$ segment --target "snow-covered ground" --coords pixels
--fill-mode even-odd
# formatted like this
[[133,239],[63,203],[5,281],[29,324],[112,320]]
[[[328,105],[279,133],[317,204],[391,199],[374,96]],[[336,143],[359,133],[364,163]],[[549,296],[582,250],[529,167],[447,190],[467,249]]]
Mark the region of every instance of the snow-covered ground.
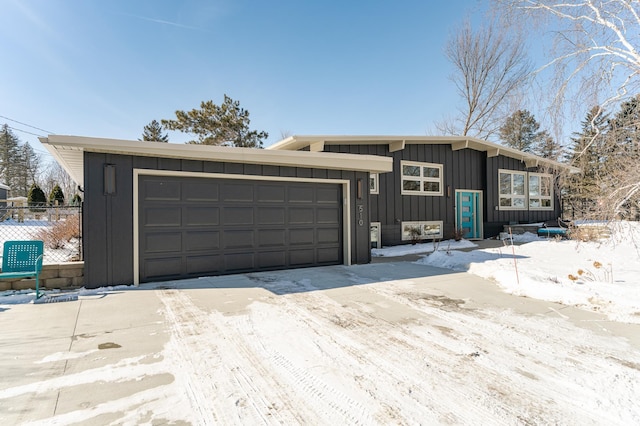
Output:
[[[381,264],[285,271],[144,285],[137,291],[121,287],[83,292],[76,312],[63,303],[49,305],[44,313],[64,307],[74,334],[70,342],[60,339],[60,351],[42,352],[39,357],[17,343],[0,344],[0,366],[18,357],[29,373],[17,383],[0,386],[0,420],[53,424],[96,423],[108,418],[111,424],[169,423],[212,424],[500,424],[627,425],[640,424],[640,350],[636,339],[634,343],[611,331],[617,323],[608,323],[597,314],[578,311],[585,319],[545,300],[555,300],[591,311],[604,312],[614,321],[638,323],[639,264],[637,224],[621,224],[609,240],[598,242],[540,240],[531,234],[520,238],[530,242],[467,252],[457,251],[454,243],[442,242],[435,253],[431,244],[384,249],[378,255],[392,256],[403,250],[423,250],[425,257],[412,265]],[[40,395],[57,395],[56,407],[47,418],[32,417],[31,401],[45,402]],[[9,306],[2,315],[6,325],[28,314],[28,294],[14,296],[23,306]],[[469,273],[487,277],[496,284],[476,279],[477,288],[455,287]],[[426,277],[434,270],[423,265],[445,267],[463,272]],[[344,285],[326,285],[337,274],[344,277]],[[388,278],[399,267],[409,278]],[[78,389],[100,389],[73,398]],[[628,330],[637,330],[636,324],[618,324]],[[502,292],[530,296],[524,300]],[[98,351],[108,341],[113,349]],[[43,345],[32,337],[33,349]],[[148,349],[155,338],[159,349]],[[527,302],[525,312],[515,308]]]
[[587,242],[541,238],[530,233],[513,236],[514,244],[505,239],[503,247],[462,252],[457,250],[474,246],[466,241],[446,241],[438,243],[438,250],[434,252],[432,243],[393,247],[376,250],[374,255],[389,257],[429,252],[418,263],[468,272],[493,281],[507,293],[556,302],[606,314],[612,320],[640,324],[640,224],[636,222],[619,222],[609,225],[611,236],[602,240]]
[[[23,240],[42,239],[41,233],[50,229],[57,222],[49,222],[44,218],[40,220],[25,219],[22,223],[11,219],[0,222],[0,255],[2,252],[2,242],[10,240]],[[79,251],[79,243],[77,239],[67,242],[64,247],[53,249],[45,246],[43,263],[47,264],[60,263],[64,263],[77,256]]]

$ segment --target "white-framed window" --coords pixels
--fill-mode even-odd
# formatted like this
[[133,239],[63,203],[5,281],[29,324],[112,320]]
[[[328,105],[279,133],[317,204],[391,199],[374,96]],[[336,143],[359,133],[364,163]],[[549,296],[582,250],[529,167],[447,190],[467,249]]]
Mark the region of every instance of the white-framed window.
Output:
[[371,222],[370,225],[371,244],[371,248],[382,248],[381,235],[380,230],[381,232],[381,226],[380,222]]
[[538,173],[529,173],[528,181],[529,197],[529,208],[532,210],[553,210],[553,175]]
[[406,221],[401,223],[402,229],[402,241],[421,240],[429,240],[443,237],[443,221]]
[[379,188],[378,190],[379,184],[379,177],[378,173],[370,173],[369,182],[370,195],[371,194],[378,194],[379,192]]
[[401,194],[406,195],[418,195],[443,196],[443,166],[440,164],[425,163],[417,162],[401,161],[401,167],[402,181]]
[[526,201],[527,195],[527,190],[526,186],[527,182],[527,172],[500,169],[498,174],[499,194],[499,210],[524,210],[528,207]]

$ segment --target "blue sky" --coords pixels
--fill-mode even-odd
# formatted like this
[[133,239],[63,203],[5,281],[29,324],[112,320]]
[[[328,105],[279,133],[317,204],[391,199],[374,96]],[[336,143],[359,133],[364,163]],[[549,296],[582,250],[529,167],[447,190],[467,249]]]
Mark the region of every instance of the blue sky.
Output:
[[[434,122],[454,113],[459,99],[449,78],[451,69],[442,52],[447,37],[466,16],[479,17],[480,0],[428,1],[260,1],[234,0],[212,1],[121,0],[105,1],[60,0],[0,0],[0,43],[4,65],[0,66],[0,123],[39,134],[46,133],[6,119],[12,119],[53,133],[125,139],[141,138],[143,127],[154,119],[173,118],[175,110],[197,108],[204,99],[220,104],[225,93],[250,112],[251,128],[269,132],[266,146],[281,139],[282,134],[392,134],[413,135],[436,134]],[[36,136],[16,131],[16,135],[42,152]],[[187,135],[170,133],[173,143],[190,139]]]

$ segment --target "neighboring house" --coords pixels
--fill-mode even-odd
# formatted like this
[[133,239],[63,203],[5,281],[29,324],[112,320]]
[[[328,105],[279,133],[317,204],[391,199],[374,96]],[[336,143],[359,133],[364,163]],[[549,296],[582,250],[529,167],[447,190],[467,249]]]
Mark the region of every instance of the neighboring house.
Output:
[[6,185],[2,184],[0,184],[0,207],[6,207],[7,205],[7,199],[9,195],[10,189],[11,188]]
[[392,159],[378,156],[314,152],[271,151],[258,149],[147,142],[51,135],[39,139],[77,183],[84,188],[83,223],[84,285],[89,288],[104,286],[237,273],[325,265],[370,263],[369,194],[367,183],[371,173],[384,173],[392,170]]
[[368,136],[291,136],[267,148],[271,150],[330,152],[385,156],[393,159],[393,172],[384,174],[371,173],[369,186],[370,196],[371,239],[374,246],[403,244],[411,240],[415,232],[421,234],[419,238],[428,240],[454,237],[454,232],[461,232],[466,239],[480,239],[496,236],[503,230],[503,226],[514,223],[531,223],[555,220],[561,217],[561,205],[558,192],[555,188],[555,178],[559,170],[577,172],[575,168],[530,154],[479,139],[464,137]]

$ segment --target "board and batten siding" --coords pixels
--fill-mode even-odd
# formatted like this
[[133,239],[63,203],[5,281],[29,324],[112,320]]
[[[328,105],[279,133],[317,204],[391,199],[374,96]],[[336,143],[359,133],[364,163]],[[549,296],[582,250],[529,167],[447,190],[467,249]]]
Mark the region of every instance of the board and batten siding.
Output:
[[[323,179],[335,179],[348,180],[350,184],[350,215],[351,263],[356,264],[370,263],[371,258],[369,224],[371,220],[369,213],[369,195],[367,190],[362,191],[362,199],[357,199],[357,181],[361,179],[364,185],[368,184],[369,174],[365,172],[308,168],[191,160],[84,152],[84,162],[83,245],[85,261],[85,286],[92,288],[109,285],[130,284],[134,283],[133,245],[133,169],[141,169],[245,175],[259,177],[264,176]],[[105,196],[103,186],[103,168],[104,164],[113,164],[116,168],[116,194]],[[358,208],[359,205],[365,206],[361,212]],[[360,219],[364,225],[359,225]]]
[[512,223],[531,223],[544,222],[558,219],[562,216],[561,204],[558,198],[558,192],[554,187],[553,210],[499,210],[499,183],[498,170],[503,169],[535,173],[544,171],[534,168],[527,168],[524,163],[519,160],[502,156],[487,158],[487,186],[489,189],[485,197],[486,210],[485,223],[485,233],[489,232],[489,235],[496,235],[503,230],[503,226]]
[[[393,172],[379,174],[379,194],[371,194],[371,222],[381,222],[381,237],[384,245],[392,245],[406,243],[402,238],[401,223],[405,221],[442,221],[444,238],[450,238],[455,228],[455,190],[462,189],[483,191],[486,184],[486,153],[469,149],[453,151],[450,144],[408,144],[401,150],[390,153],[388,144],[372,144],[370,145],[325,145],[325,151],[334,152],[387,156],[393,158]],[[443,164],[443,196],[401,195],[401,161],[410,161]]]

